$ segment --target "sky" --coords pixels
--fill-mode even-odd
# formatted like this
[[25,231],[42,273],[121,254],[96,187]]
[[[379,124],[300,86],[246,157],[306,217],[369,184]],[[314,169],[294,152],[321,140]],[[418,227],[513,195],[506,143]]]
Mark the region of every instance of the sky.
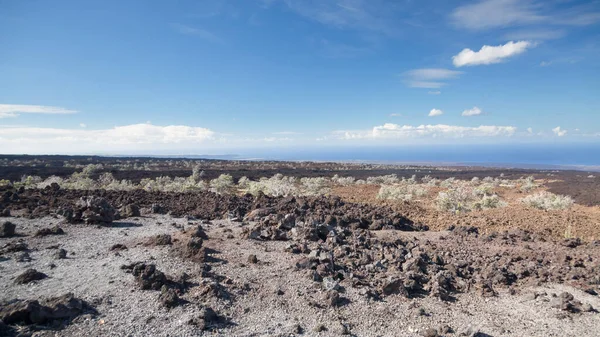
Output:
[[461,1],[433,0],[186,0],[76,1],[0,0],[0,153],[171,153],[216,154],[251,148],[271,149],[406,145],[536,143],[545,144],[600,143],[600,1],[552,0],[493,0]]

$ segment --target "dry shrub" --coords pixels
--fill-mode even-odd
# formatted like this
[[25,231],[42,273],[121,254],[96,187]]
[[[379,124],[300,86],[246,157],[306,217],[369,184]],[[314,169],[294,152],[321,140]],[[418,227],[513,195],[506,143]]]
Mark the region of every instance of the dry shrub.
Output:
[[561,195],[557,195],[546,191],[542,191],[528,196],[520,200],[525,204],[530,207],[543,210],[561,210],[570,208],[574,203],[573,199],[569,196]]

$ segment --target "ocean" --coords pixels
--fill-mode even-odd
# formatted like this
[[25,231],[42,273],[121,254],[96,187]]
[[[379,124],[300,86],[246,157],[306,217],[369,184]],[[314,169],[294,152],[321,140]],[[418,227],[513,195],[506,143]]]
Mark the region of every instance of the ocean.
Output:
[[278,149],[257,149],[240,151],[237,155],[229,155],[227,159],[314,161],[327,161],[404,164],[459,165],[554,169],[574,169],[594,171],[600,171],[600,144],[528,144],[462,145],[375,146],[353,147],[292,148]]

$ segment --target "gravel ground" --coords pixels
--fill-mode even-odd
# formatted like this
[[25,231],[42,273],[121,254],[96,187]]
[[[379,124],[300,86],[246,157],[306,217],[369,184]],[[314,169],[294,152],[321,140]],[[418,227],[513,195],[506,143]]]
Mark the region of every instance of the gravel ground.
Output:
[[[131,218],[106,227],[61,224],[61,219],[48,217],[38,219],[0,218],[0,222],[9,220],[17,225],[17,232],[22,237],[0,238],[0,248],[9,242],[23,240],[29,245],[31,262],[17,262],[16,258],[20,253],[8,253],[0,257],[0,302],[15,299],[37,299],[61,295],[70,292],[93,305],[100,314],[80,316],[62,330],[41,330],[34,334],[41,336],[190,336],[208,335],[241,336],[305,335],[336,336],[347,333],[359,336],[420,336],[427,328],[440,328],[446,324],[456,332],[445,335],[489,336],[597,336],[600,329],[600,315],[595,312],[568,314],[550,306],[551,296],[568,290],[579,301],[600,309],[600,298],[564,285],[552,284],[539,287],[518,289],[515,295],[500,291],[497,297],[484,298],[474,293],[458,294],[455,302],[444,302],[432,297],[409,299],[399,295],[388,296],[382,301],[369,300],[360,290],[341,282],[343,305],[337,307],[321,306],[325,292],[321,283],[311,281],[304,270],[296,270],[294,262],[297,256],[283,251],[288,243],[275,241],[264,242],[240,238],[241,224],[227,221],[214,221],[209,225],[203,225],[210,239],[205,242],[206,247],[211,248],[210,275],[203,274],[203,265],[182,259],[168,246],[147,246],[143,244],[148,238],[160,234],[171,234],[176,243],[182,227],[189,228],[198,221],[153,215],[148,217]],[[188,302],[169,310],[159,304],[159,291],[139,290],[132,275],[123,271],[120,266],[138,261],[156,264],[157,268],[169,276],[177,277],[184,272],[190,276],[189,282],[196,284],[181,297]],[[203,306],[209,306],[226,319],[211,331],[202,331],[187,322],[196,317]],[[14,278],[28,268],[34,268],[48,275],[46,279],[23,285],[14,284]],[[65,230],[65,235],[32,237],[37,230],[59,224]],[[219,284],[218,296],[206,296],[201,290],[205,284]],[[66,259],[55,259],[56,245],[68,252]],[[129,249],[116,252],[109,249],[116,244],[125,244]],[[249,262],[249,255],[256,255],[258,263]],[[322,325],[321,333],[315,330]]]

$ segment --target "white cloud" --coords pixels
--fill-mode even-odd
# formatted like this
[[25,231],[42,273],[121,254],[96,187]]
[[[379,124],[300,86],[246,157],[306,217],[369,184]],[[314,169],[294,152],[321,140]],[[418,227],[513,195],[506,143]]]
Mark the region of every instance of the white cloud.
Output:
[[478,52],[476,52],[468,48],[463,49],[461,52],[453,57],[453,64],[457,67],[479,65],[483,65],[499,63],[512,56],[521,54],[534,45],[528,41],[521,41],[515,42],[511,41],[503,45],[493,46],[484,45]]
[[481,109],[477,107],[473,107],[472,109],[465,110],[462,112],[462,116],[468,117],[471,116],[477,116],[482,114],[483,113]]
[[393,117],[400,117],[403,115],[399,113],[392,113],[388,116]]
[[546,18],[538,13],[538,7],[531,0],[485,0],[462,6],[455,9],[451,15],[453,22],[458,26],[470,29],[486,29],[498,27],[503,27],[518,24],[528,24],[537,23],[545,20]]
[[583,57],[579,56],[575,56],[571,57],[559,58],[556,59],[545,61],[540,62],[539,66],[542,67],[554,66],[563,65],[570,65],[575,64],[583,60]]
[[513,0],[482,0],[477,2],[457,7],[451,14],[451,19],[456,26],[473,30],[482,30],[503,27],[547,24],[548,25],[556,25],[579,26],[590,25],[600,21],[600,14],[597,7],[597,3],[593,2],[582,4],[572,1]]
[[18,117],[19,115],[19,114],[12,112],[0,112],[0,118],[11,118]]
[[562,130],[560,126],[556,126],[558,127],[552,129],[552,131],[556,136],[561,137],[565,136],[566,135],[568,131],[563,129]]
[[80,123],[79,126],[83,128],[86,128],[88,126],[84,123]]
[[477,137],[488,137],[511,136],[516,132],[517,128],[513,126],[490,126],[482,125],[477,127],[457,126],[439,124],[435,125],[421,125],[417,126],[405,125],[400,125],[391,123],[387,123],[381,126],[375,126],[372,130],[358,131],[337,131],[333,134],[339,139],[351,140],[354,139],[394,139],[417,138],[454,138]]
[[[266,137],[258,140],[260,140],[270,143],[277,142],[290,142],[294,140],[294,139],[287,137],[282,137],[284,138],[278,137]],[[251,141],[256,141],[256,139],[248,139]]]
[[459,77],[459,75],[464,72],[440,68],[422,68],[408,71],[403,74],[406,83],[409,87],[420,88],[438,89],[446,85],[445,81]]
[[67,109],[60,107],[49,106],[35,105],[26,105],[4,104],[0,104],[0,118],[18,117],[21,114],[73,114],[78,112],[74,110]]
[[429,81],[409,81],[411,82],[407,82],[409,86],[409,87],[416,88],[423,88],[428,89],[433,88],[433,89],[437,88],[441,88],[447,84],[443,82]]
[[133,124],[135,125],[118,126],[108,129],[97,130],[79,129],[67,129],[28,127],[0,128],[0,148],[11,149],[12,153],[87,153],[112,151],[119,152],[135,152],[141,150],[177,149],[186,148],[197,148],[198,145],[214,139],[215,133],[207,128],[184,126],[157,126],[150,124]]
[[533,132],[533,128],[529,127],[528,129],[527,127],[527,132],[530,134],[534,133]]
[[180,24],[172,24],[174,29],[181,34],[195,36],[203,40],[214,43],[223,44],[224,40],[219,37],[211,32],[207,30],[186,25]]
[[437,90],[439,91],[429,91],[428,94],[433,95],[440,95],[441,93],[441,91]]
[[430,117],[440,116],[443,115],[444,112],[442,110],[438,109],[435,109],[435,108],[431,110],[428,115]]
[[283,3],[292,11],[299,15],[320,23],[329,26],[339,29],[348,29],[382,34],[392,36],[397,35],[399,31],[402,23],[396,18],[401,12],[399,4],[391,4],[385,1],[367,0],[284,0]]

